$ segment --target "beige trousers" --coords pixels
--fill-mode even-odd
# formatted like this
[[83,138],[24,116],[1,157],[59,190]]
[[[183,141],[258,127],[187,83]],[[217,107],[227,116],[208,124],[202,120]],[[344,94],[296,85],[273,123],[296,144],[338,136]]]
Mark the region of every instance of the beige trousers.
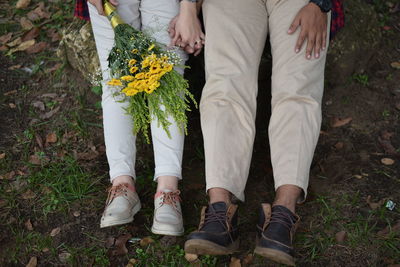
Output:
[[206,75],[206,83],[200,104],[201,120],[205,148],[207,189],[218,187],[228,190],[244,202],[244,189],[247,181],[255,133],[256,100],[259,65],[267,36],[269,32],[272,51],[273,64],[272,68],[272,113],[269,126],[269,138],[275,188],[288,184],[298,186],[304,190],[304,197],[307,192],[309,171],[319,134],[321,122],[321,101],[323,93],[326,52],[322,53],[319,59],[306,60],[305,55],[305,45],[297,55],[294,50],[300,30],[292,35],[287,34],[288,29],[299,10],[307,4],[310,0],[205,0],[203,6],[206,35],[205,55]]

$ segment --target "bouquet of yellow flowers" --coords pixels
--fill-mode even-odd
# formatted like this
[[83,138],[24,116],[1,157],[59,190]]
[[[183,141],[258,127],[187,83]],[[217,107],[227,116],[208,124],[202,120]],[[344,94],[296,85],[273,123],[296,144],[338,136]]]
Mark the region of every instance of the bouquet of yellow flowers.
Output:
[[175,65],[184,68],[187,66],[180,66],[180,58],[175,51],[167,49],[156,42],[153,38],[123,22],[117,13],[115,7],[106,1],[104,5],[104,10],[111,23],[115,33],[115,44],[109,55],[108,61],[112,79],[106,84],[117,87],[116,95],[123,95],[123,101],[130,101],[126,112],[132,116],[135,134],[142,132],[149,143],[148,130],[151,120],[156,119],[170,137],[169,127],[170,123],[168,119],[171,116],[182,129],[187,133],[187,117],[185,112],[190,110],[189,102],[191,101],[197,106],[195,99],[188,89],[188,81],[174,69]]

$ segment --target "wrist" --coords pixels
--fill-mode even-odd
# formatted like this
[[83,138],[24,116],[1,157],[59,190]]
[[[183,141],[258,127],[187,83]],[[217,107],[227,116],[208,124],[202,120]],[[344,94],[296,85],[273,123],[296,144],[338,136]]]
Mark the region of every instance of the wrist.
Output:
[[197,15],[197,6],[196,2],[186,1],[188,0],[184,0],[180,2],[180,13],[183,13],[193,15],[191,14]]
[[330,11],[332,7],[332,1],[330,0],[310,0],[310,3],[317,6],[322,12],[326,13]]

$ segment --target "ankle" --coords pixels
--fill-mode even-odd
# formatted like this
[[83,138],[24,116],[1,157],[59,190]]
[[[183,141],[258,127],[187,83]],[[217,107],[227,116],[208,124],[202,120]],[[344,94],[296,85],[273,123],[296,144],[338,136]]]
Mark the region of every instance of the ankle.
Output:
[[209,203],[212,204],[218,202],[225,202],[227,205],[228,206],[232,203],[231,200],[231,194],[228,190],[221,188],[212,188],[208,190],[209,199]]
[[123,175],[124,176],[119,176],[113,179],[112,181],[112,185],[115,186],[122,184],[128,184],[134,187],[135,186],[135,182],[133,178],[131,176]]
[[157,192],[162,192],[167,190],[171,191],[175,191],[178,190],[178,178],[174,176],[161,176],[157,178]]

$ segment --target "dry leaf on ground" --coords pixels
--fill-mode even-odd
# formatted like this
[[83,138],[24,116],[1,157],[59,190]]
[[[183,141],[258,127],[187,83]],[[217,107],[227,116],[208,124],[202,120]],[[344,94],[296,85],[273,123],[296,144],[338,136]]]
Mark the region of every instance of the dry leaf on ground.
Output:
[[71,256],[71,254],[67,252],[63,252],[58,255],[59,260],[63,263],[67,263],[68,260]]
[[240,259],[233,257],[231,257],[231,261],[230,262],[229,267],[241,267],[241,264]]
[[126,266],[127,267],[133,267],[137,265],[138,264],[138,260],[137,260],[133,258],[132,259],[131,258]]
[[4,35],[0,36],[0,43],[3,44],[4,44],[10,41],[12,37],[13,33],[11,32],[8,33]]
[[[19,69],[23,66],[19,64],[16,65],[13,65],[8,68],[10,70],[14,70]],[[12,91],[16,91],[18,90],[14,90]],[[4,95],[6,95],[5,93]]]
[[30,156],[29,163],[36,165],[40,165],[41,164],[41,160],[39,156],[35,154]]
[[14,48],[9,51],[9,54],[11,54],[15,52],[22,51],[24,51],[31,47],[35,45],[35,43],[36,43],[34,39],[33,40],[29,40],[21,43],[18,47]]
[[395,224],[390,227],[391,226],[388,226],[382,230],[380,230],[377,234],[380,236],[387,236],[392,233],[400,233],[400,220],[398,220]]
[[131,234],[126,234],[122,235],[117,238],[108,238],[108,240],[106,242],[106,247],[108,247],[107,255],[110,257],[114,256],[125,255],[128,253],[128,249],[126,247],[126,242],[132,237]]
[[13,103],[9,103],[9,107],[12,109],[15,109],[16,107],[17,106]]
[[248,254],[243,260],[243,265],[249,265],[253,262],[253,258],[254,258],[253,254]]
[[32,22],[28,19],[26,17],[22,17],[20,20],[20,24],[23,30],[29,30],[33,28],[34,26]]
[[0,155],[0,159],[4,159],[6,155],[6,153],[1,153]]
[[61,36],[58,32],[57,29],[52,28],[47,30],[47,35],[50,39],[51,37],[51,42],[61,41],[59,40],[61,40]]
[[0,175],[0,180],[3,179],[8,180],[12,180],[14,177],[16,173],[14,172],[16,171],[12,171],[10,172],[5,174],[1,176]]
[[29,54],[33,54],[38,53],[43,51],[48,47],[48,43],[44,42],[41,42],[37,43],[25,50]]
[[21,44],[22,43],[22,39],[23,38],[19,37],[17,38],[12,41],[7,43],[6,45],[9,47],[14,47]]
[[41,111],[45,111],[45,106],[43,102],[41,101],[34,101],[36,102],[32,102],[32,106],[39,109]]
[[46,143],[56,143],[57,141],[57,135],[53,132],[52,132],[46,135]]
[[140,240],[140,246],[144,247],[152,243],[154,243],[154,240],[150,237],[144,237],[144,238]]
[[185,253],[185,259],[189,262],[193,262],[197,260],[198,259],[198,255],[196,254]]
[[385,204],[387,199],[386,198],[382,199],[377,202],[372,202],[371,199],[372,197],[369,195],[366,200],[367,204],[369,205],[372,210],[375,210],[379,208],[383,205]]
[[335,234],[335,239],[337,243],[342,244],[347,238],[347,232],[345,231],[339,231],[339,232]]
[[18,2],[16,4],[16,8],[18,9],[22,9],[28,7],[31,1],[32,0],[18,0]]
[[32,20],[30,21],[35,21],[44,18],[48,19],[51,17],[51,13],[49,13],[46,9],[44,5],[44,2],[40,2],[38,6],[34,10],[30,11],[27,15],[28,19]]
[[29,31],[27,32],[23,35],[21,40],[24,42],[25,41],[31,40],[34,39],[39,36],[40,31],[39,28],[35,27],[36,28],[33,28]]
[[33,230],[33,226],[30,219],[29,219],[24,223],[26,224],[24,224],[27,230],[32,231]]
[[340,150],[344,147],[344,143],[342,142],[338,142],[335,144],[335,148],[338,150]]
[[400,69],[400,62],[392,62],[391,65],[391,67],[396,69]]
[[381,161],[382,164],[389,166],[394,164],[395,162],[393,159],[389,158],[382,158]]
[[50,73],[58,70],[62,65],[62,63],[58,63],[56,64],[52,67],[45,70],[47,71],[44,72],[49,73]]
[[28,267],[36,267],[37,265],[37,257],[31,257],[27,265],[25,266]]
[[21,198],[25,200],[32,199],[36,197],[36,195],[32,190],[28,189],[28,190],[24,192],[21,196]]
[[61,228],[59,227],[52,229],[51,233],[50,231],[50,236],[53,237],[59,234],[61,230]]
[[337,127],[341,127],[351,122],[352,120],[352,118],[350,117],[342,119],[337,117],[335,117],[332,119],[331,126],[335,128]]
[[52,110],[44,114],[40,115],[40,118],[43,119],[48,119],[50,118],[59,111],[60,107],[57,107]]

